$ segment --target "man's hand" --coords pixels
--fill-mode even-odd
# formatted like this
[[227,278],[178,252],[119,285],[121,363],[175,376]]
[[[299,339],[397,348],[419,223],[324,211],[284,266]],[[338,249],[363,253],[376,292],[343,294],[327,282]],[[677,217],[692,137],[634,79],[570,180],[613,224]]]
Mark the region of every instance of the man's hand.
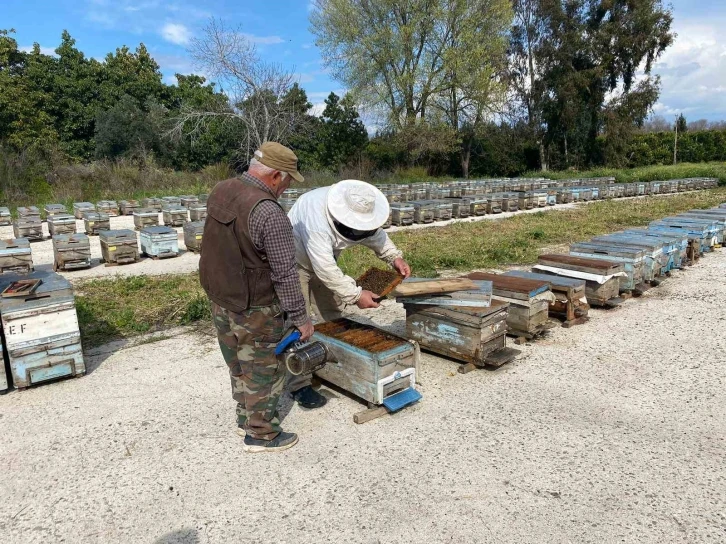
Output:
[[409,265],[403,258],[399,257],[394,260],[393,264],[393,268],[400,274],[404,276],[404,278],[409,278],[411,274],[411,270]]
[[301,341],[305,341],[309,340],[312,336],[314,332],[314,327],[312,322],[309,318],[306,323],[298,327],[297,327],[301,335]]
[[361,309],[379,308],[380,304],[376,300],[380,298],[379,295],[367,290],[363,290],[359,299],[355,304]]

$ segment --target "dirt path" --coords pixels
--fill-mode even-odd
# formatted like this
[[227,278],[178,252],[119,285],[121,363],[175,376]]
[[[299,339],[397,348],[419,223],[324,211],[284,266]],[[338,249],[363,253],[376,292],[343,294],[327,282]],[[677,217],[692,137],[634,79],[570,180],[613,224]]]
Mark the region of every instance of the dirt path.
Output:
[[[0,527],[5,543],[130,543],[311,542],[672,543],[723,542],[726,537],[724,459],[726,451],[726,251],[721,251],[615,311],[596,311],[590,323],[567,330],[557,328],[547,340],[525,347],[519,360],[495,372],[456,373],[457,363],[424,355],[420,403],[396,415],[356,427],[351,420],[360,403],[326,389],[331,402],[321,410],[305,411],[283,398],[284,427],[301,435],[299,446],[278,455],[244,455],[234,425],[227,372],[213,337],[191,332],[125,349],[107,345],[88,358],[89,376],[0,397]],[[381,312],[367,314],[381,324],[400,329],[404,315],[401,307],[390,302]]]

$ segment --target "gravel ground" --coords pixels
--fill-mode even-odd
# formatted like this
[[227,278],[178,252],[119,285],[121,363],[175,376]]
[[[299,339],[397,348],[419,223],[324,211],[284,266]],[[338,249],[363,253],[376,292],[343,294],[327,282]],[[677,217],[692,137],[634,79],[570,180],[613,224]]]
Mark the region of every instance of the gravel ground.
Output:
[[[721,251],[615,311],[595,311],[589,324],[553,331],[547,339],[525,347],[518,360],[498,370],[456,374],[457,363],[429,355],[423,356],[422,402],[399,413],[356,427],[351,417],[362,405],[336,391],[322,389],[331,401],[321,410],[304,411],[283,397],[284,428],[301,434],[300,444],[284,453],[253,455],[243,453],[234,425],[227,373],[213,337],[206,331],[183,331],[154,343],[113,344],[88,354],[89,375],[0,397],[0,463],[5,477],[0,482],[0,529],[7,543],[122,543],[318,542],[687,543],[726,541],[726,338],[723,333],[726,314],[726,251]],[[399,331],[404,317],[401,306],[392,303],[368,317]]]

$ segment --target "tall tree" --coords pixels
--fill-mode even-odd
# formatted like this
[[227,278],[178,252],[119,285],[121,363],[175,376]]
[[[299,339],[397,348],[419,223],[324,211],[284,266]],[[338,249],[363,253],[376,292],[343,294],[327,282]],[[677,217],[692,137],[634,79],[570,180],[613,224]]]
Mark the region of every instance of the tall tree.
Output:
[[358,112],[351,95],[347,94],[341,99],[332,91],[325,101],[326,106],[321,117],[321,125],[318,131],[318,144],[320,161],[323,166],[336,169],[347,164],[350,160],[364,149],[368,139],[365,127],[359,116]]

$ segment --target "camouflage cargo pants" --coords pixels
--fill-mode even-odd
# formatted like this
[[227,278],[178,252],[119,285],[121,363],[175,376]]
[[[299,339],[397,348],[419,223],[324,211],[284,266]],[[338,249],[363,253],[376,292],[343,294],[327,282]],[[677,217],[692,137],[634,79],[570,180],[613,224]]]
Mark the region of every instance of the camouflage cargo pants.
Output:
[[282,338],[284,331],[284,316],[278,305],[267,307],[250,309],[241,313],[233,313],[212,302],[212,313],[222,354],[229,368],[233,397],[237,402],[237,414],[238,424],[253,438],[271,440],[282,430],[277,410],[278,402],[285,383],[286,369],[283,363],[274,354],[275,346]]

